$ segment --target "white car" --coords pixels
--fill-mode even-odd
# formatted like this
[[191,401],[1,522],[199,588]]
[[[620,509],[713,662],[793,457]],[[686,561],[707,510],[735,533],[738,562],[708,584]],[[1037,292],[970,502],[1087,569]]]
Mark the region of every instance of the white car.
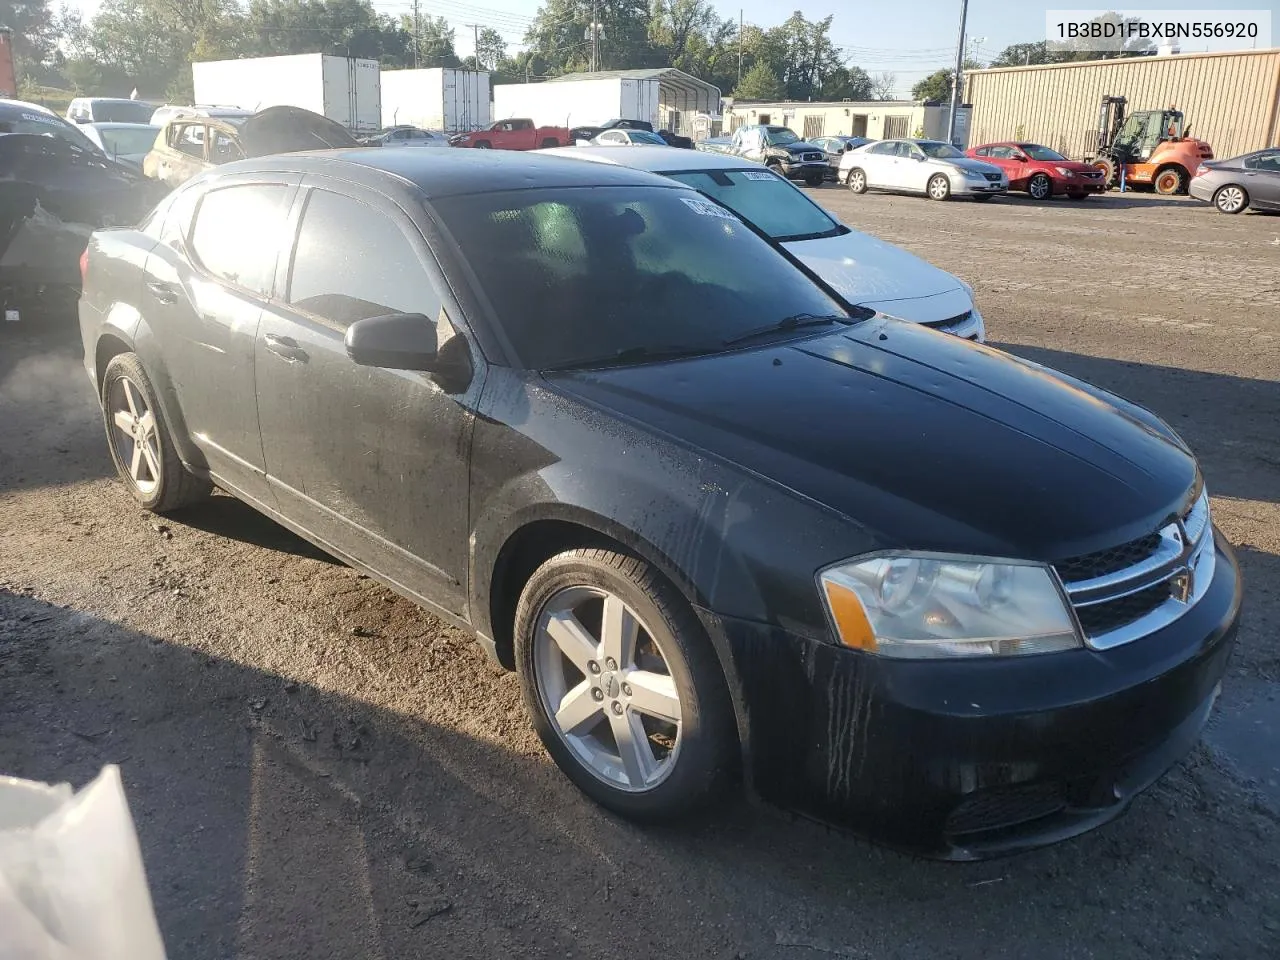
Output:
[[401,125],[385,129],[365,140],[370,145],[378,145],[384,147],[425,147],[446,148],[450,147],[449,135],[442,131],[427,130],[407,125]]
[[1006,173],[998,166],[968,157],[950,144],[941,141],[901,139],[875,142],[845,153],[841,158],[837,179],[859,195],[870,189],[919,193],[939,201],[958,196],[967,196],[983,201],[1008,192],[1009,183]]
[[90,97],[73,99],[69,104],[65,119],[73,123],[82,124],[99,122],[148,123],[155,108],[153,104],[143,101],[121,98]]
[[78,128],[106,154],[116,160],[141,169],[143,160],[153,147],[162,127],[143,123],[91,122],[83,124]]
[[576,147],[548,149],[542,153],[639,169],[667,176],[700,190],[779,243],[852,304],[873,309],[899,319],[920,323],[970,340],[985,341],[985,323],[973,300],[973,290],[967,283],[900,248],[848,228],[783,177],[751,161],[718,154],[649,146],[621,150],[614,147]]
[[589,142],[592,146],[668,146],[661,136],[651,131],[626,129],[610,129],[602,132]]

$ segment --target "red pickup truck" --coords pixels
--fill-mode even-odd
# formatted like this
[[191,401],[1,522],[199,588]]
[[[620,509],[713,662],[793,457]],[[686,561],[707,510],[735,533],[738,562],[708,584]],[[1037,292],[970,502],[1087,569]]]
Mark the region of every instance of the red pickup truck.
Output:
[[507,119],[493,124],[490,128],[460,136],[451,141],[453,146],[483,149],[525,150],[565,146],[572,144],[568,128],[559,127],[536,127],[531,119]]

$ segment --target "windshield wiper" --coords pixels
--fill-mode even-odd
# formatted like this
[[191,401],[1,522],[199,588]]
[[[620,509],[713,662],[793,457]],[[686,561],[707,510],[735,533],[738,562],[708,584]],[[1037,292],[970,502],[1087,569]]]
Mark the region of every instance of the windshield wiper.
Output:
[[849,325],[854,322],[852,318],[839,315],[818,315],[802,313],[784,318],[772,324],[749,331],[723,341],[725,347],[738,345],[757,339],[780,333],[785,333],[804,328],[829,325],[835,323]]
[[685,358],[693,356],[704,355],[712,351],[706,346],[693,347],[689,346],[652,347],[640,345],[623,349],[607,356],[573,361],[544,369],[548,372],[598,368]]

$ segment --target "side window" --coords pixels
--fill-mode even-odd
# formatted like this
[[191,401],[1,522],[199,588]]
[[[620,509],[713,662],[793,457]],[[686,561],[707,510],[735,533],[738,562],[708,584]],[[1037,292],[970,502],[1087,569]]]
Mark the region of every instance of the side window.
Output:
[[1245,161],[1244,166],[1248,169],[1255,169],[1263,171],[1280,172],[1280,153],[1271,153],[1253,157]]
[[289,188],[282,184],[248,184],[211,190],[201,198],[190,237],[191,251],[204,270],[223,281],[263,296],[270,295],[285,211],[283,205]]
[[991,147],[986,153],[980,151],[980,155],[984,155],[989,156],[994,159],[1012,159],[1012,150],[1004,146]]
[[243,151],[235,138],[225,132],[214,129],[209,130],[211,148],[209,158],[214,164],[222,164],[243,158]]
[[998,148],[991,148],[983,147],[975,150],[975,155],[981,157],[995,156],[994,149]]
[[205,137],[205,129],[203,124],[190,123],[173,126],[171,133],[170,145],[180,152],[198,159],[205,159],[204,143]]
[[602,142],[613,143],[621,143],[625,142],[625,138],[622,134],[615,131],[608,131],[601,135]]
[[287,302],[342,329],[358,319],[402,313],[420,313],[435,321],[441,307],[441,298],[404,232],[386,215],[359,201],[317,188],[311,193],[304,212],[292,266]]

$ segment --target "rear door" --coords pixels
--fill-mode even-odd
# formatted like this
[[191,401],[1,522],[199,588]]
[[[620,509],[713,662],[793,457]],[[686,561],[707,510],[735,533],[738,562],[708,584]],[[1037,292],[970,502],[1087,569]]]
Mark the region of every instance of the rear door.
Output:
[[877,144],[867,149],[862,165],[867,177],[868,186],[891,189],[899,186],[897,175],[897,160],[898,141],[889,141],[884,143]]
[[346,355],[344,335],[354,320],[397,313],[424,314],[423,336],[435,338],[440,350],[472,356],[467,340],[449,318],[460,316],[421,233],[403,209],[383,196],[350,184],[309,177],[292,215],[297,238],[291,262],[281,264],[279,282],[286,295],[265,312],[256,347],[258,408],[268,473],[282,512],[317,538],[452,614],[463,614],[467,556],[468,462],[473,410],[482,377],[442,386],[428,374],[355,365]]
[[188,219],[181,208],[171,212],[164,239],[150,252],[146,262],[141,312],[158,344],[168,381],[179,406],[185,429],[219,481],[259,501],[271,504],[259,432],[255,384],[255,341],[264,303],[272,296],[278,251],[285,245],[286,216],[296,190],[297,176],[266,177],[260,175],[220,179],[212,189],[185,191],[174,206],[191,210]]
[[1252,202],[1257,207],[1271,209],[1280,209],[1280,151],[1254,157],[1246,161],[1244,181]]

